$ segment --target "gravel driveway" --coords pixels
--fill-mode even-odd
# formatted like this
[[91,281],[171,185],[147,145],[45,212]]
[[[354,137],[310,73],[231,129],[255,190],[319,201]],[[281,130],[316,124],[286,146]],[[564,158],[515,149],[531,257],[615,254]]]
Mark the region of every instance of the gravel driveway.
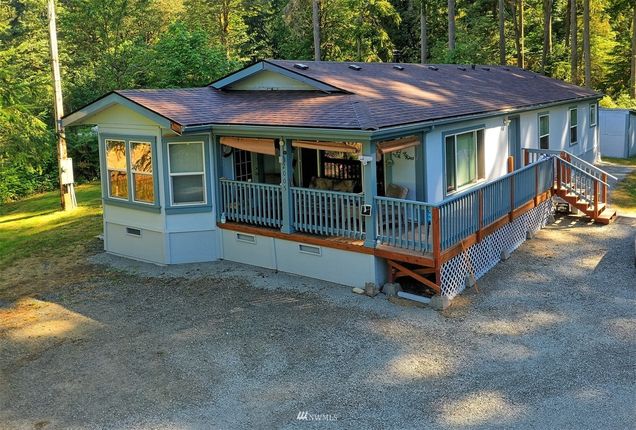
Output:
[[479,293],[471,290],[456,299],[452,307],[442,313],[426,308],[397,306],[380,296],[373,299],[353,294],[345,287],[225,262],[164,268],[96,254],[78,282],[55,284],[50,292],[0,304],[0,428],[151,428],[155,429],[384,428],[512,428],[633,429],[636,418],[636,339],[634,241],[636,219],[622,219],[608,227],[589,225],[573,218],[560,218],[479,281]]

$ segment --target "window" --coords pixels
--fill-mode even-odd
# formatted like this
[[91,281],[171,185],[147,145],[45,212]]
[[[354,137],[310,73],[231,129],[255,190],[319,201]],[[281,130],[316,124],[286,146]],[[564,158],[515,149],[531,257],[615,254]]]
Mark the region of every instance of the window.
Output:
[[596,103],[592,103],[591,105],[590,103],[590,127],[595,127],[597,124],[597,105]]
[[569,126],[570,136],[569,140],[571,146],[577,144],[578,138],[578,113],[577,108],[570,108],[569,113]]
[[108,183],[108,195],[112,198],[128,200],[128,164],[126,146],[125,140],[106,140],[106,160]]
[[539,138],[539,145],[540,149],[549,149],[549,114],[543,114],[539,116],[539,130],[538,134]]
[[446,136],[445,141],[446,167],[446,176],[447,192],[452,192],[477,181],[484,178],[484,129],[464,133]]
[[146,203],[154,203],[154,184],[152,164],[152,148],[150,143],[146,142],[136,142],[130,141],[131,170],[133,187],[133,200],[137,202]]
[[181,205],[206,204],[206,194],[204,164],[204,147],[203,142],[173,142],[168,144],[168,149],[170,186],[173,205]]
[[132,137],[117,135],[104,135],[104,142],[105,166],[103,166],[103,181],[107,190],[106,199],[114,203],[119,202],[136,206],[153,206],[152,210],[158,210],[157,196],[154,160],[154,149],[155,137],[143,136]]
[[242,181],[251,182],[253,178],[252,177],[252,163],[251,152],[245,150],[239,149],[234,149],[234,162],[235,174],[234,179],[238,181]]

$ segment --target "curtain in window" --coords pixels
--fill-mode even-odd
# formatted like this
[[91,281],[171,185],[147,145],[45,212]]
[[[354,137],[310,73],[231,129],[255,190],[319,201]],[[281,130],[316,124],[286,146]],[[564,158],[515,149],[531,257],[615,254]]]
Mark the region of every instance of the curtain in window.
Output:
[[476,178],[476,144],[473,132],[461,134],[456,136],[456,177],[457,187],[460,187],[474,181]]

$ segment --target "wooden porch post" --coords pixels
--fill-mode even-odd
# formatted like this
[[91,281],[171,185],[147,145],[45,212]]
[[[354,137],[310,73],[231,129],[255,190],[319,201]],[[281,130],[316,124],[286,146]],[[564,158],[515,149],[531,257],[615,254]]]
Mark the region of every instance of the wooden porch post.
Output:
[[441,237],[440,212],[439,207],[432,207],[432,220],[433,250],[435,270],[435,282],[437,285],[441,285]]
[[376,218],[377,214],[375,202],[374,200],[377,194],[376,142],[363,142],[362,149],[362,155],[371,158],[367,163],[362,165],[363,179],[364,204],[371,206],[371,216],[365,216],[365,237],[364,246],[374,248],[376,244]]
[[602,187],[602,203],[608,204],[607,203],[607,193],[608,189],[607,184],[606,186],[608,180],[606,172],[601,175],[601,179],[604,183]]
[[[515,206],[515,199],[514,195],[515,187],[515,177],[511,175],[510,182],[510,206],[509,219],[512,223]],[[510,155],[507,160],[507,169],[508,173],[512,173],[514,170],[514,158]]]
[[291,140],[281,138],[279,142],[280,154],[279,159],[281,166],[281,176],[282,206],[282,223],[281,232],[289,234],[294,232],[293,223],[294,210],[293,209],[293,199],[291,187],[293,186],[293,150]]
[[527,148],[523,148],[524,156],[524,166],[526,166],[531,163],[530,162],[529,152]]

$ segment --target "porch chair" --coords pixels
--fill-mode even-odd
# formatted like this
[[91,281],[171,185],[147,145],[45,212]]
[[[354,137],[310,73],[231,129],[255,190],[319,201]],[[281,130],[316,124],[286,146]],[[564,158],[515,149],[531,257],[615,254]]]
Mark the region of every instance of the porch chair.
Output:
[[[385,213],[381,214],[382,218],[384,216],[383,223],[386,226],[393,226],[392,220],[401,220],[402,225],[406,225],[406,213],[402,211],[398,208],[394,208]],[[385,193],[386,197],[398,199],[405,199],[408,194],[408,188],[400,185],[391,183],[387,185]]]

